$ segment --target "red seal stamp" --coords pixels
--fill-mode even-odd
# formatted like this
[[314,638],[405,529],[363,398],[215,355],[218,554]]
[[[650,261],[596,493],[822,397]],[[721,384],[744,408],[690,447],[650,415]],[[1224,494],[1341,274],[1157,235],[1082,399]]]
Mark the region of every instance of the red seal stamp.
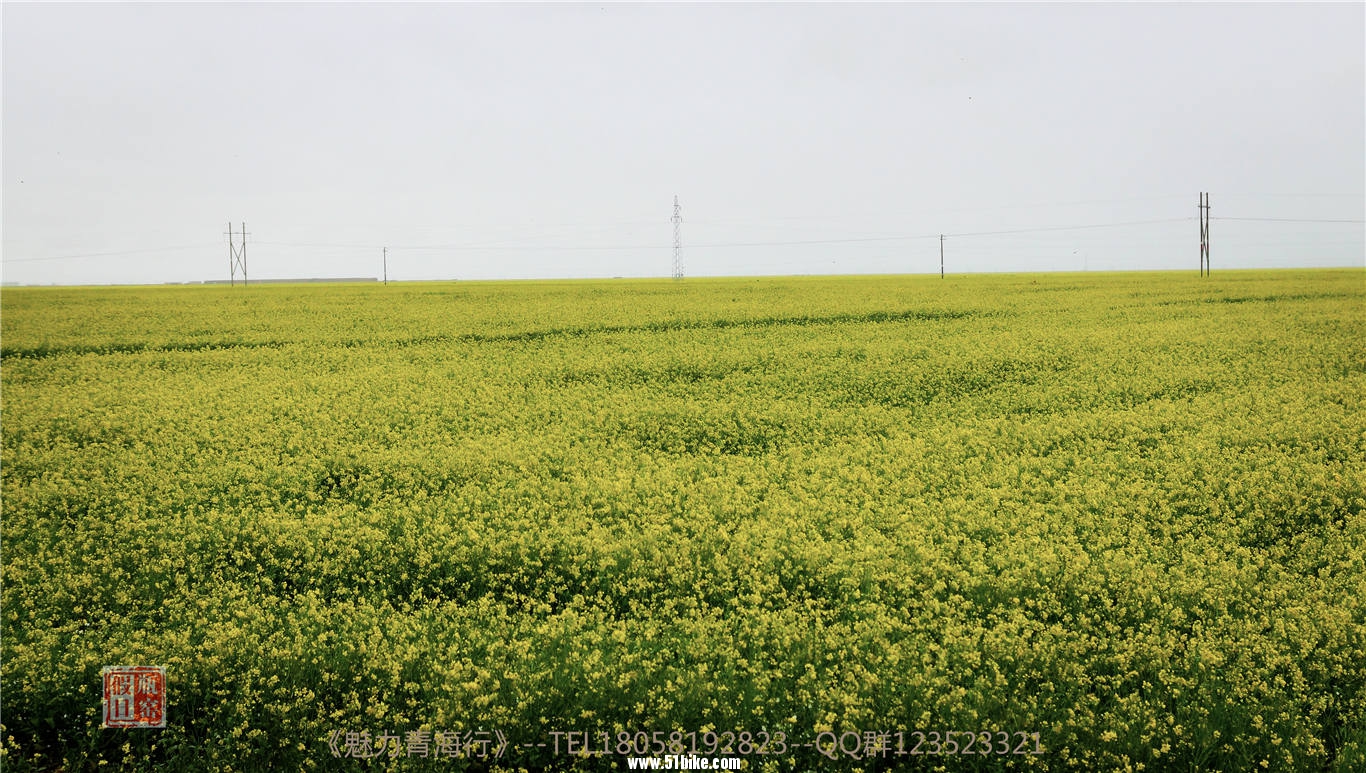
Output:
[[166,683],[164,667],[142,666],[108,666],[102,669],[103,685],[103,728],[164,728],[166,724]]

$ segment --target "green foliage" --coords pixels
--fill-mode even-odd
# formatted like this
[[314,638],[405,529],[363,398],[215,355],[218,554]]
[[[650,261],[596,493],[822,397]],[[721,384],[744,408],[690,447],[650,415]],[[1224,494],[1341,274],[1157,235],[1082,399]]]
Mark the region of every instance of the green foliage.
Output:
[[[479,760],[336,760],[326,746],[331,733],[500,730],[516,743],[550,742],[553,731],[784,732],[794,747],[825,731],[1037,731],[1043,755],[828,759],[807,748],[749,760],[753,769],[1359,770],[1366,745],[1366,281],[1358,270],[1160,274],[752,279],[667,281],[3,290],[2,353],[3,765],[6,770],[485,770]],[[100,730],[100,667],[115,664],[165,665],[170,705],[165,731]],[[517,748],[502,766],[624,770],[621,758],[580,759]]]

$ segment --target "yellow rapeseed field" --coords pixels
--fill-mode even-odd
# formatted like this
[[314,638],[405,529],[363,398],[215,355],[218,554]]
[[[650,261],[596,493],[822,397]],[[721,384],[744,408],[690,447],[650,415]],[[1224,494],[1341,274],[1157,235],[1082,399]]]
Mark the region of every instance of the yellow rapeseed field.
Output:
[[[1187,770],[1358,771],[1366,769],[1366,271],[1354,270],[959,276],[108,288],[6,288],[0,298],[3,767],[7,770],[624,770],[634,756],[738,757],[749,770]],[[168,714],[165,729],[102,729],[102,667],[164,666]]]

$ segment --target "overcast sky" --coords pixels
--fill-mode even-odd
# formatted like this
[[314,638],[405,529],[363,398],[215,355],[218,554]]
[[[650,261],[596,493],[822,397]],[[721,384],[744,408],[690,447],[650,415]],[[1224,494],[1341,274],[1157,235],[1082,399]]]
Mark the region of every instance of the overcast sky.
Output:
[[[386,245],[390,279],[670,275],[675,194],[682,205],[683,261],[687,275],[938,272],[940,232],[949,272],[1197,268],[1197,194],[1211,192],[1213,267],[1361,266],[1366,257],[1366,4],[980,5],[43,4],[3,3],[3,280],[26,283],[162,282],[228,278],[226,223],[246,222],[251,277],[379,276]],[[990,235],[967,234],[1087,226],[1107,227]],[[1358,220],[1352,224],[1271,220]]]

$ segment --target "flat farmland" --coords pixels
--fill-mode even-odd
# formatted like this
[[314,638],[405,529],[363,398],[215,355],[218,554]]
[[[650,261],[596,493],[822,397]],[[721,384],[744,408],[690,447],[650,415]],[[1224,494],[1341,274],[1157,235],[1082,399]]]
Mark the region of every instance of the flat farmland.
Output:
[[[674,754],[741,758],[748,770],[1216,770],[1349,771],[1366,769],[1366,270],[1295,271],[867,277],[94,288],[5,288],[0,299],[3,767],[8,770],[624,770],[630,757]],[[102,667],[164,666],[168,714],[165,729],[102,729]]]

